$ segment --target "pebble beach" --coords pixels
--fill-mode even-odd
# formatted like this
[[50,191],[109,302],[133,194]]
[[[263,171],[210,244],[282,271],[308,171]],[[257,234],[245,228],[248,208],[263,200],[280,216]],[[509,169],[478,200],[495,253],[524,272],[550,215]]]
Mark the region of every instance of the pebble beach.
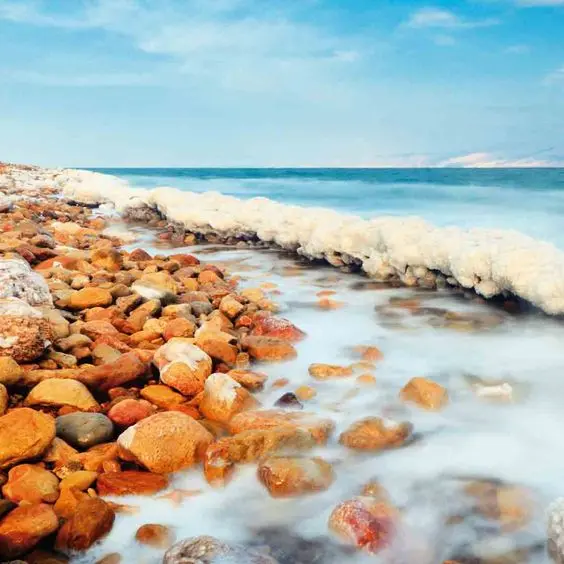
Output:
[[560,501],[564,457],[557,448],[562,423],[559,390],[564,303],[562,251],[528,237],[498,233],[486,256],[483,249],[493,233],[445,231],[417,221],[363,220],[260,201],[240,204],[216,195],[179,195],[170,189],[134,190],[113,177],[92,173],[0,164],[0,561],[39,564],[187,564],[191,563],[318,564],[518,564],[560,562],[564,553],[564,503]]

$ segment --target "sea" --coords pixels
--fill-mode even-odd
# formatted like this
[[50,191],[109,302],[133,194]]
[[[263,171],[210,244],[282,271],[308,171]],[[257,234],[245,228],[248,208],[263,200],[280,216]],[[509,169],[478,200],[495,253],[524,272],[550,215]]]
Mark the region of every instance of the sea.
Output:
[[468,228],[479,227],[513,229],[564,248],[564,230],[562,226],[564,215],[564,168],[462,169],[445,168],[385,169],[288,169],[175,168],[103,168],[93,170],[122,177],[135,186],[150,188],[168,186],[195,192],[215,191],[244,199],[260,197],[303,206],[326,207],[367,218],[378,215],[420,216],[439,226],[455,225]]
[[[315,389],[316,396],[303,402],[303,411],[335,421],[335,432],[327,445],[312,452],[333,464],[335,479],[328,491],[285,499],[273,499],[259,481],[255,464],[241,465],[225,489],[214,489],[205,482],[198,467],[171,476],[176,495],[115,498],[131,508],[118,516],[112,533],[89,551],[72,559],[77,564],[93,564],[108,554],[118,553],[124,563],[161,564],[164,550],[138,544],[134,532],[145,523],[168,525],[178,541],[207,534],[231,543],[266,546],[281,564],[439,564],[450,559],[464,564],[550,564],[547,546],[548,507],[564,493],[564,450],[560,447],[564,418],[564,324],[540,312],[516,314],[484,302],[441,291],[386,287],[357,274],[317,265],[279,251],[206,245],[185,248],[205,262],[222,265],[239,278],[241,288],[260,288],[279,307],[278,315],[289,319],[307,333],[293,361],[252,366],[269,377],[264,389],[256,395],[263,408],[272,408],[281,396],[306,385]],[[418,215],[436,224],[514,229],[564,248],[564,169],[377,169],[95,169],[127,180],[131,185],[146,188],[165,186],[196,192],[216,191],[242,198],[265,197],[287,203],[330,208],[367,217],[379,215]],[[329,518],[337,504],[359,495],[368,482],[378,482],[399,513],[391,545],[376,555],[345,549],[327,527]],[[375,452],[354,452],[340,445],[337,437],[352,424],[366,417],[382,417],[387,423],[408,422],[414,426],[410,440],[404,447]],[[441,411],[427,411],[401,400],[400,390],[414,377],[425,377],[445,387],[449,401]],[[378,346],[384,357],[373,365],[357,366],[351,377],[322,381],[311,378],[308,369],[313,362],[351,366],[360,360],[358,346]],[[154,253],[175,253],[149,231],[140,227],[134,234],[140,238],[126,248],[143,247]]]

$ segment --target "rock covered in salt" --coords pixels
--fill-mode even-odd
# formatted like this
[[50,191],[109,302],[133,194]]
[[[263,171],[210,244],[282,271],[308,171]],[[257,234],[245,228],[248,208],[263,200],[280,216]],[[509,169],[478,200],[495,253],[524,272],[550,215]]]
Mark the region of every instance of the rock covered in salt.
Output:
[[37,306],[52,305],[52,298],[47,284],[42,276],[32,271],[28,263],[22,260],[14,259],[4,259],[0,261],[0,299],[13,297],[18,298],[33,306]]

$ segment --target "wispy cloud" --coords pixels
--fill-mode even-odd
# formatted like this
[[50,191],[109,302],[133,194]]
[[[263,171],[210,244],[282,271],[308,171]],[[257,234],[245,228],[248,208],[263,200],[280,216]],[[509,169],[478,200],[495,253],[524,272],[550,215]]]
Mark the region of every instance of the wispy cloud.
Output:
[[[359,40],[333,34],[320,27],[293,19],[291,9],[275,1],[269,11],[259,10],[256,0],[217,0],[210,2],[202,0],[167,1],[152,3],[136,0],[88,0],[79,4],[74,13],[62,15],[49,11],[47,2],[9,2],[0,4],[0,19],[40,26],[56,27],[76,30],[97,29],[111,32],[125,37],[141,52],[154,57],[153,64],[159,58],[175,65],[177,75],[194,77],[231,89],[254,91],[292,91],[296,96],[329,97],[343,90],[346,81],[341,74],[362,60],[363,46]],[[98,81],[96,76],[75,81],[77,85]],[[50,81],[42,70],[43,80]],[[32,73],[30,79],[38,80]]]
[[436,166],[443,167],[480,168],[526,168],[543,167],[558,166],[560,163],[533,157],[505,158],[486,152],[474,152],[453,157],[439,162]]
[[511,45],[504,49],[504,53],[509,54],[517,55],[521,55],[529,53],[531,50],[530,46],[523,44],[517,44],[515,45]]
[[516,0],[516,4],[520,6],[527,7],[545,7],[564,6],[564,0]]
[[407,27],[419,29],[447,29],[451,30],[462,29],[469,29],[482,27],[486,27],[499,24],[499,20],[493,18],[481,19],[469,19],[458,15],[451,11],[445,9],[434,7],[424,7],[412,13],[403,25]]
[[549,73],[546,77],[543,82],[548,85],[564,84],[564,65]]

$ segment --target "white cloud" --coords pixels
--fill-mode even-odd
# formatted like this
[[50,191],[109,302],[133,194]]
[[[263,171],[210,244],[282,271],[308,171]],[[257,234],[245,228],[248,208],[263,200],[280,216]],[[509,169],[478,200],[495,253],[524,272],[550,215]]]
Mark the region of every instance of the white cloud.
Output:
[[[343,73],[362,60],[363,40],[338,36],[316,25],[302,22],[293,17],[290,5],[274,1],[267,12],[256,0],[165,0],[153,3],[140,0],[88,0],[75,4],[74,13],[62,15],[49,10],[49,2],[44,1],[0,3],[0,17],[14,22],[78,30],[98,29],[118,34],[128,39],[140,52],[153,56],[150,62],[154,65],[161,63],[175,66],[176,79],[182,76],[212,83],[228,89],[258,92],[284,92],[313,99],[334,98],[342,94],[348,81]],[[43,69],[38,67],[42,80],[49,81]]]
[[531,50],[529,46],[524,44],[518,44],[509,46],[505,49],[504,48],[504,53],[509,54],[513,54],[517,55],[526,54],[530,52]]
[[499,24],[498,20],[491,18],[479,20],[473,20],[461,17],[451,11],[445,9],[433,7],[424,7],[412,13],[404,24],[404,26],[419,29],[468,29],[473,28],[486,27]]
[[564,66],[561,66],[546,76],[543,82],[548,85],[552,85],[564,83]]
[[480,168],[520,168],[543,167],[557,166],[560,163],[557,163],[532,157],[513,158],[504,158],[485,152],[476,152],[457,156],[439,162],[436,166],[443,167]]

